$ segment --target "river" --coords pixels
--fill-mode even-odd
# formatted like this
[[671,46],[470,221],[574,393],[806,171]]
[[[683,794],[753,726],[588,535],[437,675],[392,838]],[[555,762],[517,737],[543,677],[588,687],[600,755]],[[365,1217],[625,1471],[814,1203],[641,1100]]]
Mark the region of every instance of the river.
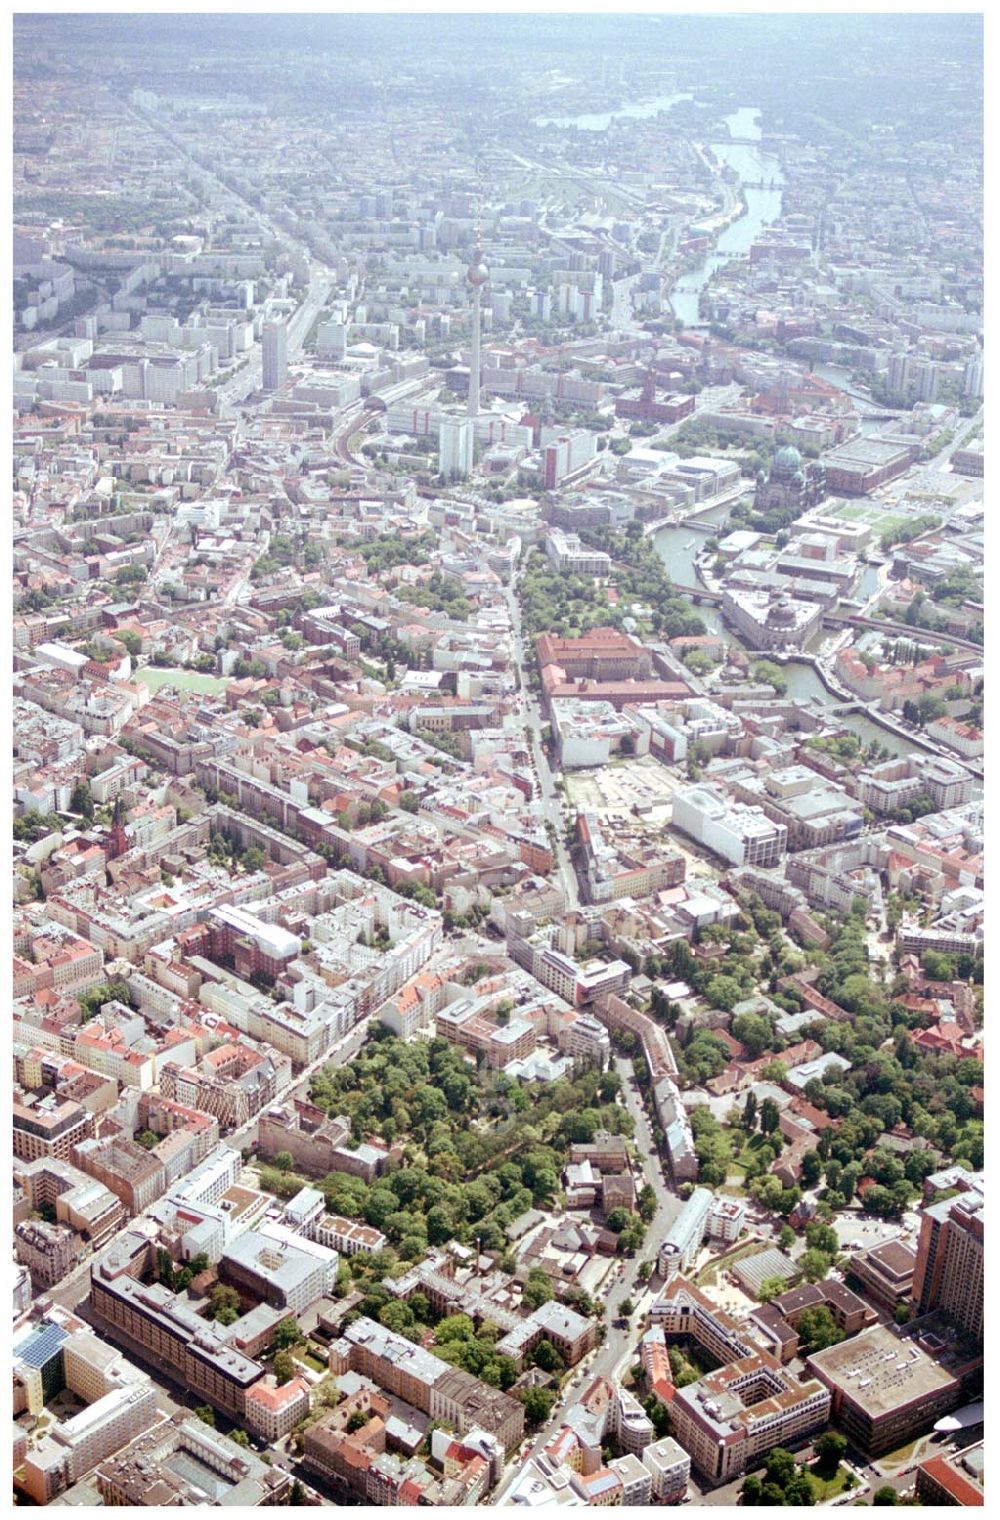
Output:
[[[674,584],[681,590],[696,590],[700,585],[694,564],[695,558],[705,545],[707,535],[688,525],[664,527],[655,534],[654,543]],[[805,660],[790,659],[782,665],[789,697],[804,702],[814,698],[821,706],[838,706],[845,700],[830,693],[823,684],[813,665]],[[917,746],[912,742],[881,726],[863,713],[838,714],[837,724],[855,734],[866,744],[876,740],[894,755],[910,754]],[[742,648],[747,646],[725,622],[719,607],[702,604],[696,610],[709,631]],[[708,514],[706,519],[721,530],[728,519],[731,508],[723,506]],[[813,638],[811,645],[819,645],[827,635],[820,631]],[[767,658],[766,654],[758,653],[757,658]]]
[[539,127],[555,126],[561,128],[577,128],[581,130],[598,132],[607,130],[612,121],[621,119],[636,120],[649,119],[683,101],[693,99],[687,92],[664,96],[659,96],[643,102],[630,102],[615,110],[606,112],[557,117],[544,117],[535,119],[533,125]]
[[[699,297],[714,272],[736,255],[746,253],[763,228],[781,216],[783,175],[779,161],[750,142],[711,143],[711,151],[717,161],[735,171],[746,200],[746,211],[722,232],[716,242],[715,251],[677,281],[671,292],[670,301],[676,318],[686,326],[699,324]],[[742,107],[725,118],[732,138],[760,140],[759,112],[753,107]],[[758,188],[762,182],[769,188]]]

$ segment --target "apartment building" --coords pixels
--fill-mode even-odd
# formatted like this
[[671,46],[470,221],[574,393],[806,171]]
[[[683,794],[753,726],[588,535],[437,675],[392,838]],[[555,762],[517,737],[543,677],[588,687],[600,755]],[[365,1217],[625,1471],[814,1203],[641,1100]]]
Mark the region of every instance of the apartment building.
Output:
[[24,1220],[16,1225],[14,1231],[14,1249],[17,1260],[29,1269],[33,1286],[40,1290],[54,1285],[63,1279],[88,1252],[90,1248],[80,1235],[66,1224],[48,1222],[44,1220]]
[[[276,1240],[257,1231],[247,1231],[231,1242],[224,1251],[219,1263],[220,1279],[237,1288],[242,1297],[286,1310],[291,1315],[299,1314],[327,1293],[328,1263],[284,1240]],[[312,1247],[322,1251],[324,1247]]]
[[371,1227],[340,1216],[325,1214],[306,1230],[310,1237],[346,1256],[361,1254],[373,1254],[383,1249],[387,1243],[385,1235]]
[[647,1446],[643,1451],[641,1461],[651,1474],[651,1495],[658,1503],[675,1504],[682,1500],[686,1493],[691,1469],[691,1456],[670,1435]]
[[339,1358],[353,1370],[364,1374],[381,1387],[432,1416],[452,1423],[461,1435],[477,1426],[500,1440],[509,1453],[524,1433],[524,1409],[519,1402],[458,1368],[451,1367],[437,1357],[363,1316],[345,1329],[343,1341],[331,1348],[331,1367]]
[[609,627],[597,627],[576,638],[545,634],[536,639],[536,652],[539,666],[556,665],[564,672],[566,678],[596,681],[620,681],[648,676],[651,669],[651,656],[645,648],[627,635]]
[[555,1300],[551,1300],[533,1311],[527,1319],[521,1322],[497,1342],[497,1352],[510,1356],[520,1365],[531,1350],[543,1339],[548,1339],[561,1354],[566,1365],[574,1367],[597,1343],[597,1323]]
[[248,1390],[245,1402],[245,1419],[250,1430],[269,1443],[279,1440],[293,1430],[296,1425],[308,1415],[310,1404],[308,1382],[302,1377],[295,1377],[280,1387],[271,1376],[263,1379]]
[[101,1328],[106,1327],[130,1352],[167,1368],[172,1376],[234,1419],[244,1414],[247,1391],[264,1375],[262,1367],[229,1344],[218,1327],[204,1320],[161,1284],[143,1285],[107,1257],[96,1263],[91,1272],[91,1306]]
[[81,1479],[97,1464],[142,1434],[157,1420],[156,1389],[148,1376],[87,1330],[72,1335],[62,1346],[65,1387],[82,1399],[87,1407],[67,1420],[56,1423],[28,1453],[23,1464],[23,1489],[38,1503],[48,1503],[56,1493]]
[[93,1135],[93,1116],[79,1104],[68,1101],[59,1101],[53,1096],[40,1099],[23,1095],[12,1104],[13,1121],[12,1126],[14,1156],[27,1162],[39,1158],[69,1161],[75,1145]]
[[34,1211],[43,1205],[54,1208],[57,1222],[65,1225],[83,1237],[91,1248],[99,1250],[125,1223],[126,1212],[120,1201],[103,1185],[94,1181],[67,1161],[39,1159],[35,1161],[15,1164],[14,1178],[22,1188],[29,1207]]
[[983,1335],[984,1291],[984,1195],[981,1187],[973,1187],[951,1198],[929,1206],[923,1211],[913,1273],[912,1299],[919,1314],[939,1308],[969,1334],[981,1340]]
[[72,1159],[80,1169],[103,1184],[120,1200],[131,1216],[140,1214],[165,1192],[168,1182],[168,1172],[163,1162],[143,1147],[123,1137],[113,1137],[106,1140],[86,1139],[73,1146]]
[[911,1248],[898,1241],[891,1241],[852,1256],[850,1270],[870,1300],[893,1313],[901,1305],[909,1302],[912,1292],[917,1256]]
[[708,1188],[696,1187],[684,1205],[660,1245],[658,1263],[660,1275],[666,1280],[690,1270],[702,1247],[715,1197]]
[[331,1171],[347,1172],[370,1182],[383,1173],[389,1158],[389,1150],[371,1143],[349,1147],[350,1123],[342,1118],[328,1119],[324,1111],[295,1099],[291,1105],[277,1105],[263,1111],[258,1121],[258,1152],[272,1158],[283,1150],[291,1154],[295,1166],[314,1176],[324,1176]]
[[984,1443],[980,1442],[951,1454],[941,1453],[924,1460],[916,1469],[916,1496],[922,1504],[928,1506],[984,1506],[985,1451]]
[[116,1507],[200,1507],[211,1494],[215,1505],[246,1508],[287,1504],[292,1484],[291,1476],[277,1465],[267,1465],[254,1453],[180,1410],[172,1419],[147,1432],[115,1456],[99,1464],[95,1479],[105,1505]]
[[906,806],[920,796],[928,796],[939,809],[952,808],[968,801],[973,797],[975,778],[960,762],[941,756],[922,755],[897,757],[872,768],[859,772],[856,778],[857,801],[878,814],[890,813]]
[[774,1446],[791,1447],[825,1425],[831,1410],[830,1390],[815,1378],[801,1383],[765,1352],[753,1352],[677,1391],[670,1408],[673,1435],[688,1452],[702,1476],[712,1485],[727,1483],[758,1463]]

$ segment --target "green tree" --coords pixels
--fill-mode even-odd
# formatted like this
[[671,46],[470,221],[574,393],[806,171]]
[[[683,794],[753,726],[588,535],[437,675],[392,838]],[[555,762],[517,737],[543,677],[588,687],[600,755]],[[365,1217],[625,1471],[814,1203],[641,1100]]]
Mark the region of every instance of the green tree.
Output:
[[751,1012],[747,1012],[736,1016],[732,1021],[731,1034],[744,1045],[752,1058],[757,1059],[771,1047],[774,1037],[772,1027],[769,1020]]
[[88,823],[94,819],[94,805],[90,783],[86,777],[81,777],[75,784],[70,796],[69,808],[71,812],[81,814]]
[[282,1350],[275,1355],[272,1362],[272,1370],[278,1384],[282,1385],[290,1381],[296,1374],[297,1368],[294,1360],[288,1350]]
[[814,1446],[820,1469],[826,1475],[832,1476],[836,1471],[847,1450],[847,1439],[836,1431],[825,1431],[816,1439]]
[[240,1428],[235,1428],[229,1434],[229,1439],[239,1446],[246,1447],[250,1447],[250,1438],[247,1432]]
[[822,1172],[822,1162],[817,1150],[812,1150],[804,1153],[801,1164],[803,1184],[808,1187],[814,1187],[819,1183]]
[[808,1246],[824,1253],[831,1257],[835,1257],[839,1249],[839,1243],[836,1231],[831,1225],[818,1221],[813,1221],[806,1226],[805,1237]]
[[779,1446],[771,1450],[766,1460],[765,1471],[768,1480],[784,1489],[796,1474],[796,1463],[791,1453]]
[[235,1289],[220,1283],[215,1286],[212,1293],[210,1304],[213,1318],[224,1324],[232,1324],[239,1316],[241,1306],[239,1294]]
[[768,1303],[782,1294],[786,1288],[786,1280],[780,1276],[774,1276],[762,1280],[759,1291],[759,1298],[762,1303]]
[[214,1428],[216,1423],[215,1413],[211,1406],[205,1405],[195,1407],[194,1412],[197,1418],[207,1425]]
[[273,1345],[278,1352],[287,1349],[303,1340],[303,1335],[296,1321],[292,1316],[279,1322],[274,1330]]
[[541,1268],[532,1268],[528,1274],[522,1294],[522,1305],[529,1310],[533,1310],[550,1301],[554,1297],[551,1281],[546,1273]]
[[895,1490],[889,1485],[885,1485],[874,1491],[872,1502],[874,1506],[895,1506],[899,1504],[899,1497]]
[[537,1428],[547,1420],[558,1395],[553,1389],[528,1387],[522,1394],[526,1422],[529,1428]]
[[815,1495],[807,1474],[801,1468],[787,1484],[784,1491],[784,1505],[792,1507],[810,1507],[815,1505]]
[[799,1318],[796,1327],[802,1349],[807,1355],[841,1342],[845,1337],[838,1327],[827,1304],[819,1304],[806,1309]]
[[760,1479],[754,1474],[749,1474],[745,1477],[741,1493],[741,1502],[743,1506],[755,1507],[760,1504],[763,1490],[763,1485]]
[[769,1097],[765,1097],[761,1106],[760,1125],[762,1133],[766,1135],[774,1133],[779,1128],[780,1118],[780,1111],[776,1101]]
[[711,1006],[728,1011],[741,999],[743,992],[739,983],[734,977],[724,974],[720,974],[713,977],[706,986],[704,995]]
[[826,1277],[832,1264],[831,1258],[824,1252],[811,1248],[806,1250],[800,1260],[800,1265],[807,1282],[818,1282]]
[[564,1359],[556,1347],[548,1340],[543,1338],[533,1350],[532,1359],[534,1365],[544,1371],[555,1374],[563,1371],[565,1367]]

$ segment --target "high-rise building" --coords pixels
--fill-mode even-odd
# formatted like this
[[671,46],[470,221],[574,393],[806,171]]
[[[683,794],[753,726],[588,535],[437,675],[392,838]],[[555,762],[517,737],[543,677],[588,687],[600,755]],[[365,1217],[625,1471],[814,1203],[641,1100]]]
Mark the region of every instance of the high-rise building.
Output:
[[938,387],[938,366],[934,363],[927,360],[917,365],[915,376],[918,400],[932,404],[936,400]]
[[264,325],[262,341],[262,384],[264,390],[276,390],[284,384],[287,377],[287,326],[281,322],[269,322]]
[[922,1216],[913,1281],[912,1301],[920,1314],[940,1309],[971,1335],[981,1339],[983,1332],[983,1281],[984,1196],[980,1185],[927,1207]]
[[[472,415],[465,418],[443,418],[439,426],[439,468],[445,481],[469,476],[472,472],[474,461],[474,420]],[[472,393],[470,389],[470,411]]]
[[973,399],[982,399],[984,392],[984,362],[982,353],[978,353],[966,363],[963,378],[963,396]]
[[887,381],[890,392],[897,395],[903,392],[909,380],[911,371],[911,360],[910,355],[904,352],[898,352],[890,355],[887,372]]
[[478,235],[467,274],[467,280],[472,292],[472,342],[468,402],[468,416],[475,418],[479,413],[481,378],[480,350],[481,328],[481,290],[489,278],[489,272],[483,261],[483,252]]

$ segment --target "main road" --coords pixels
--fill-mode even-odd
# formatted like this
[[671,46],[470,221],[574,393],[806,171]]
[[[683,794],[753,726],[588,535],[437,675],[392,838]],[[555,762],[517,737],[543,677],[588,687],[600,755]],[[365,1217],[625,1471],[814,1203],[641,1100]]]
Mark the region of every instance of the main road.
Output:
[[[546,1423],[525,1443],[499,1486],[493,1504],[506,1503],[527,1462],[542,1450],[562,1423],[567,1409],[572,1406],[582,1388],[601,1376],[615,1382],[636,1357],[639,1334],[653,1293],[639,1281],[640,1258],[623,1261],[604,1287],[604,1295],[609,1323],[604,1344],[591,1354],[569,1378]],[[637,1181],[640,1187],[648,1181],[656,1195],[656,1212],[648,1225],[641,1260],[655,1260],[659,1245],[683,1206],[672,1189],[653,1141],[649,1120],[633,1080],[632,1061],[616,1057],[615,1066],[622,1081],[621,1093],[626,1107],[635,1122],[634,1142],[642,1160]],[[618,1324],[621,1301],[631,1296],[637,1308],[630,1323]]]
[[[257,218],[261,227],[277,241],[294,250],[310,261],[311,272],[308,292],[302,304],[288,322],[288,359],[298,356],[316,318],[326,302],[333,280],[333,271],[314,259],[308,246],[268,219],[255,204],[220,178],[208,163],[194,155],[186,143],[150,113],[130,105],[125,108],[147,127],[167,140],[181,156],[197,167],[200,172],[214,182],[219,191],[239,202]],[[228,408],[244,401],[259,386],[262,370],[261,345],[255,344],[248,362],[219,388],[220,416],[228,416]]]
[[512,650],[519,677],[525,721],[541,795],[540,806],[543,819],[554,831],[554,846],[560,878],[568,909],[574,911],[580,906],[578,881],[563,838],[565,821],[561,800],[541,742],[542,714],[539,702],[530,689],[527,672],[528,664],[525,653],[521,615],[516,592],[516,571],[511,585],[503,587],[512,625]]

